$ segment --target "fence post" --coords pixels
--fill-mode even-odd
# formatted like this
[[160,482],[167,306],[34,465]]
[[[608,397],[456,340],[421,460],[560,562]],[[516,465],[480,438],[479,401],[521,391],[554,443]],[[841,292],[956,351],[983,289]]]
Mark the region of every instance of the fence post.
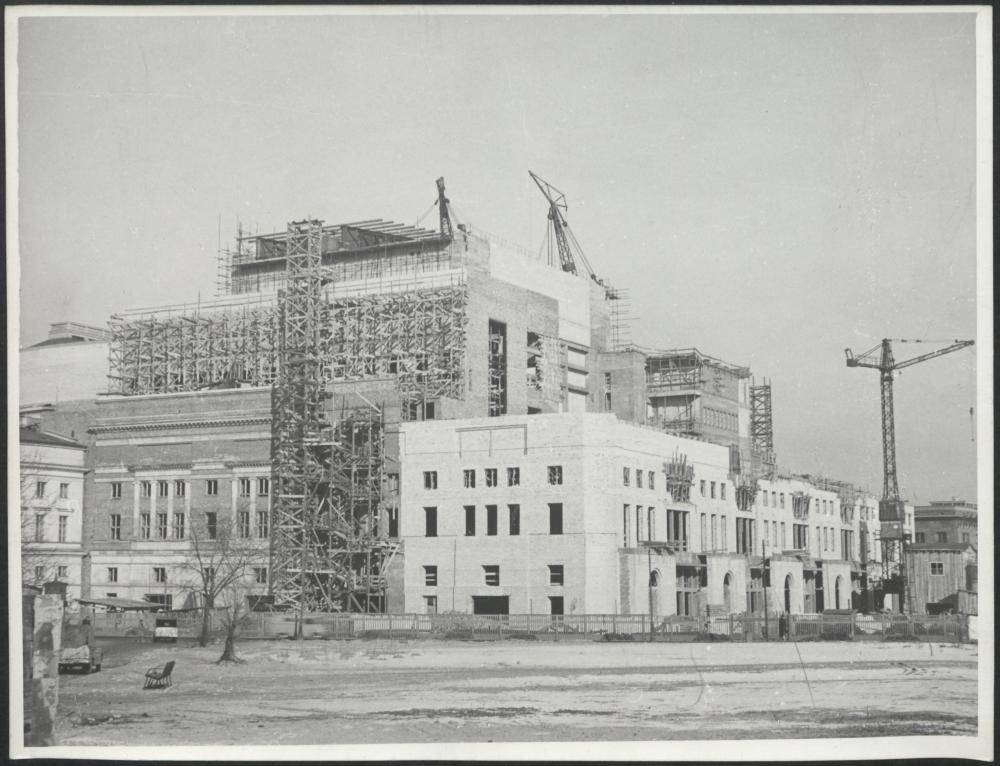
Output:
[[729,618],[729,634],[730,640],[734,640],[734,615],[730,613]]

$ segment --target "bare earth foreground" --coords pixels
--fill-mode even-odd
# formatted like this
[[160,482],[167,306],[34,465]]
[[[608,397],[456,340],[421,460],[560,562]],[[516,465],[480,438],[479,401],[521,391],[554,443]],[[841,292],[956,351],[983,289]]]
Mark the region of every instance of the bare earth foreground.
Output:
[[[915,643],[771,643],[729,644],[545,642],[380,641],[284,641],[244,641],[239,648],[245,665],[215,665],[219,646],[151,645],[109,647],[102,672],[88,676],[62,676],[57,734],[60,745],[276,745],[435,742],[634,740],[889,736],[976,733],[976,645]],[[171,689],[142,690],[144,670],[171,659],[177,662]]]

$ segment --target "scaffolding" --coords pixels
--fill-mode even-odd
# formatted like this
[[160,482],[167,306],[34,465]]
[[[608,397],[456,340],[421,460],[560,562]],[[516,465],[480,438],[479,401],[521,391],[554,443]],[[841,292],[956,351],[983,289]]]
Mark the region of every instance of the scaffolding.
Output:
[[507,410],[507,348],[506,324],[491,319],[489,327],[488,381],[487,385],[488,401],[488,416],[494,417],[506,414]]
[[688,463],[686,454],[676,451],[670,460],[664,462],[665,487],[674,502],[689,502],[690,494],[694,479],[694,466]]
[[750,387],[750,411],[751,445],[754,468],[754,472],[759,475],[773,476],[776,470],[776,459],[774,451],[771,388],[770,380],[765,379],[759,384],[752,380]]
[[[254,301],[240,298],[111,317],[109,389],[126,396],[184,392],[240,385],[266,387],[274,383],[278,368],[278,339],[281,335],[280,300],[259,294]],[[321,321],[324,329],[318,338],[325,379],[337,382],[354,382],[384,378],[395,378],[403,400],[402,418],[412,419],[414,410],[438,397],[464,398],[465,337],[467,290],[462,282],[453,285],[387,293],[334,298],[334,290],[326,286]]]
[[631,331],[632,321],[630,295],[629,290],[615,287],[605,284],[605,297],[608,302],[609,311],[610,351],[622,351],[628,349],[632,344]]

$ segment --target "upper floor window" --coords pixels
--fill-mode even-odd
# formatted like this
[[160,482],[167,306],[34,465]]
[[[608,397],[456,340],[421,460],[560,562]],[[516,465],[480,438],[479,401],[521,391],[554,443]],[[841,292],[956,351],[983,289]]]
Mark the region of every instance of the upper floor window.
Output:
[[60,483],[59,495],[60,499],[68,499],[69,495],[69,483]]
[[475,469],[463,469],[463,482],[465,488],[475,488],[476,482]]
[[785,507],[785,495],[784,493],[780,493],[779,499],[780,503],[780,508],[784,509]]
[[239,497],[249,497],[251,493],[251,478],[240,478],[238,484]]
[[437,471],[423,471],[423,485],[425,490],[433,490],[438,488],[438,475]]
[[112,482],[111,485],[111,499],[122,499],[122,482]]
[[711,483],[710,481],[710,498],[714,499],[715,497],[716,499],[716,482],[712,481]]
[[948,537],[947,532],[940,531],[936,533],[936,542],[947,542]]
[[500,586],[500,569],[499,565],[484,565],[483,567],[485,584],[488,586]]
[[169,481],[161,480],[157,482],[158,497],[167,497],[169,492]]
[[425,537],[437,537],[437,507],[424,507],[425,519]]
[[266,567],[254,567],[255,579],[256,584],[262,585],[266,585],[268,580],[268,571]]
[[564,585],[564,565],[548,565],[549,573],[549,584],[555,586],[560,586]]
[[706,480],[700,480],[699,484],[699,488],[700,494],[703,498],[706,494]]
[[643,471],[637,468],[635,471],[635,485],[638,489],[643,487]]
[[143,497],[151,497],[152,493],[152,485],[150,481],[140,481],[140,495]]
[[39,542],[44,541],[44,514],[36,514],[35,516],[34,537],[34,541]]
[[61,515],[58,520],[58,542],[66,542],[67,540],[68,520],[69,516]]
[[507,477],[507,486],[520,486],[520,474],[519,467],[509,467],[506,469]]
[[496,487],[498,482],[498,473],[496,468],[488,468],[484,470],[485,478],[485,485],[488,487]]
[[43,498],[45,495],[47,482],[43,481],[36,481],[35,496],[37,498]]
[[107,567],[107,581],[110,583],[118,583],[118,567]]
[[548,466],[548,483],[551,485],[561,485],[563,482],[563,470],[561,465],[556,465],[552,466]]
[[465,519],[465,536],[474,536],[476,533],[476,508],[472,505],[464,505]]
[[438,567],[435,565],[426,565],[423,567],[425,578],[425,586],[434,587],[438,585]]
[[623,481],[623,486],[630,486],[630,469],[627,467],[623,467],[622,471]]
[[268,496],[270,493],[270,479],[267,477],[257,477],[257,496]]
[[563,507],[561,503],[549,503],[550,535],[561,535],[563,532]]
[[165,567],[153,567],[154,582],[159,583],[167,583],[167,572]]
[[174,492],[175,496],[180,497],[184,497],[186,494],[186,482],[183,480],[175,480]]
[[218,479],[208,479],[206,482],[206,494],[210,496],[214,496],[218,495]]
[[720,498],[724,500],[726,499],[726,486],[727,486],[725,482],[720,482]]
[[915,535],[915,542],[918,543],[924,543],[925,541],[925,533],[921,532],[917,532]]
[[648,489],[655,489],[655,471],[648,471]]
[[944,569],[943,562],[930,562],[930,575],[944,575]]

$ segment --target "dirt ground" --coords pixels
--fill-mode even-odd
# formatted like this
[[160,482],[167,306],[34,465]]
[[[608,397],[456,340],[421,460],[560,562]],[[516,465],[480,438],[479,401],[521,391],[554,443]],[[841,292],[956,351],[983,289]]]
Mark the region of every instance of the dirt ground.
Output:
[[[976,733],[976,645],[912,643],[658,643],[398,641],[283,641],[244,641],[239,648],[244,664],[215,665],[221,647],[151,644],[109,646],[102,672],[87,676],[61,676],[57,734],[59,745],[143,745],[362,744],[422,742],[630,741],[704,739],[888,736]],[[162,691],[142,689],[145,669],[175,659],[174,686]]]

